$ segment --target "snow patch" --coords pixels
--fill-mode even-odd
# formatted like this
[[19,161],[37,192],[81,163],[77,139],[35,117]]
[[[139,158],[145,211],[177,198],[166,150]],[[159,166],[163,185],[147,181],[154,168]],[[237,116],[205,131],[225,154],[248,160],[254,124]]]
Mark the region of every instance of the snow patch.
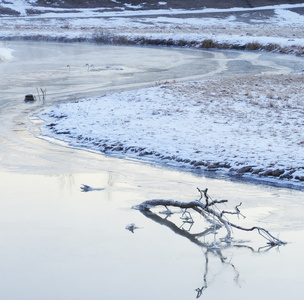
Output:
[[12,54],[13,50],[2,46],[0,44],[0,62],[3,61],[7,61],[13,58],[13,55]]
[[31,9],[33,4],[34,4],[38,1],[36,0],[15,0],[13,1],[0,1],[0,4],[2,7],[9,8],[20,13],[20,15],[25,16],[27,15],[27,9]]

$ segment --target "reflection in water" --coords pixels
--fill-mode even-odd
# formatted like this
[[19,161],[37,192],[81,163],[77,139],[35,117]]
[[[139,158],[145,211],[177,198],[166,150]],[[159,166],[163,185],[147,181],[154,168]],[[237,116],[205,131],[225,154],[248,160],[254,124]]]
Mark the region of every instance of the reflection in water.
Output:
[[239,281],[240,274],[236,268],[227,257],[224,257],[220,249],[207,249],[204,254],[205,258],[205,268],[203,276],[203,285],[195,290],[197,293],[196,298],[198,298],[202,296],[204,290],[208,288],[209,283],[207,278],[209,273],[209,255],[213,254],[215,256],[219,258],[220,262],[224,265],[226,265],[232,268],[232,269],[235,274],[233,279],[235,283],[239,286],[240,286]]
[[114,179],[112,174],[110,173],[108,173],[108,186],[110,187],[114,186]]
[[62,190],[67,188],[70,192],[75,184],[75,179],[73,174],[60,174],[62,175],[57,175],[60,183],[60,187]]
[[[204,251],[205,263],[205,267],[203,277],[203,282],[202,286],[195,289],[196,293],[197,293],[196,298],[202,297],[203,291],[207,289],[212,281],[209,277],[210,273],[214,274],[213,267],[210,263],[210,255],[212,255],[219,260],[220,264],[231,268],[233,272],[233,279],[236,285],[240,286],[239,279],[240,275],[238,270],[232,262],[232,255],[228,256],[224,255],[223,251],[232,247],[237,248],[247,249],[253,253],[257,253],[266,252],[275,247],[272,245],[268,245],[264,247],[261,247],[256,250],[252,247],[242,244],[244,241],[232,243],[227,242],[223,244],[223,241],[217,242],[216,236],[217,234],[217,230],[222,227],[217,224],[213,224],[203,231],[198,233],[191,233],[191,230],[195,222],[190,212],[184,210],[180,212],[182,216],[178,219],[183,223],[179,226],[167,219],[177,213],[166,213],[166,211],[160,213],[166,216],[162,217],[148,209],[140,209],[140,211],[143,215],[152,220],[171,229],[175,233],[186,238],[198,246]],[[190,225],[186,230],[185,225]],[[212,239],[207,240],[210,235]],[[213,279],[217,276],[213,275]],[[222,270],[218,272],[224,271]]]

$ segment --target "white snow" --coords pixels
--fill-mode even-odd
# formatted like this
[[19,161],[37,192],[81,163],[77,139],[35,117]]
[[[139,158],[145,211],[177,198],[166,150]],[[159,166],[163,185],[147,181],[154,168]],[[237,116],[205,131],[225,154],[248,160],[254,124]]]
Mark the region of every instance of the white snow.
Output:
[[36,0],[14,0],[12,1],[0,1],[0,5],[4,7],[9,8],[13,10],[17,11],[22,15],[26,16],[27,14],[27,9],[31,9],[32,8],[32,4],[34,4],[38,1]]
[[135,9],[140,9],[144,6],[140,4],[138,5],[133,5],[129,3],[125,3],[124,6],[128,8]]
[[13,53],[13,50],[6,47],[1,46],[1,43],[0,46],[0,62],[5,61],[7,61],[13,58],[12,51]]
[[290,11],[285,9],[276,9],[275,11],[278,22],[280,22],[281,26],[285,24],[288,25],[291,23],[303,23],[304,21],[304,16],[302,15],[300,15],[295,12]]
[[[92,38],[104,35],[125,37],[132,40],[140,38],[165,39],[192,41],[202,41],[209,38],[217,42],[238,45],[245,45],[251,42],[257,42],[263,45],[267,45],[271,43],[293,48],[304,47],[304,28],[303,16],[287,9],[304,7],[304,4],[289,5],[290,4],[265,7],[259,8],[265,11],[274,10],[274,14],[260,18],[255,18],[249,14],[253,9],[235,8],[223,10],[211,9],[194,10],[189,11],[173,9],[169,10],[164,9],[144,11],[134,9],[130,10],[126,9],[122,11],[110,11],[106,8],[100,9],[79,9],[69,12],[65,9],[54,7],[34,7],[35,11],[40,11],[41,14],[30,15],[26,16],[27,9],[32,8],[30,1],[19,0],[16,5],[12,2],[0,0],[1,6],[17,10],[21,13],[23,17],[1,16],[0,21],[0,36],[5,37],[37,36],[41,38],[49,36],[60,39],[74,40],[86,38],[89,42]],[[246,18],[238,18],[234,15],[227,17],[200,17],[206,13],[215,13],[217,12],[235,12],[242,13],[251,22],[245,22]]]
[[[89,148],[109,154],[136,158],[178,166],[195,170],[216,170],[222,174],[234,174],[284,183],[289,182],[303,187],[304,173],[304,136],[303,129],[304,105],[302,95],[303,80],[302,75],[292,74],[268,75],[215,81],[179,83],[162,85],[157,87],[108,95],[98,99],[86,99],[77,103],[63,104],[38,114],[47,124],[41,128],[42,134],[63,140],[73,146]],[[35,1],[20,1],[0,1],[1,6],[16,10],[23,15],[17,18],[9,16],[0,18],[0,37],[47,36],[70,39],[84,38],[88,40],[99,35],[120,36],[131,40],[140,37],[169,40],[200,41],[211,39],[218,42],[241,45],[257,42],[264,45],[274,44],[304,52],[304,16],[289,9],[304,7],[304,4],[289,4],[264,7],[259,11],[275,11],[263,18],[252,18],[252,9],[237,8],[227,9],[205,9],[193,11],[163,9],[143,12],[133,6],[120,11],[112,11],[92,9],[80,9],[67,12],[59,8],[34,7],[42,13],[26,17],[27,11]],[[243,13],[242,17],[234,15],[227,17],[201,17],[206,13],[220,13],[231,12]],[[0,48],[0,57],[10,58],[11,53],[8,49]],[[166,1],[158,4],[165,5]]]

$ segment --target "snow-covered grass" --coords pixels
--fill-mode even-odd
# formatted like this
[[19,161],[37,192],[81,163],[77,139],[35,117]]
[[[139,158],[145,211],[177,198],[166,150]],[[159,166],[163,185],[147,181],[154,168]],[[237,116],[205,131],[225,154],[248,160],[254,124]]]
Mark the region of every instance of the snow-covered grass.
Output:
[[[0,20],[0,38],[29,38],[42,40],[75,41],[86,41],[129,43],[158,43],[162,40],[164,45],[170,40],[169,44],[199,47],[206,40],[212,40],[215,48],[243,48],[254,43],[261,49],[287,53],[303,54],[304,16],[293,9],[302,9],[304,4],[289,4],[263,7],[252,9],[247,8],[213,9],[209,8],[189,11],[177,9],[166,10],[161,8],[157,10],[141,10],[137,8],[109,11],[108,7],[67,10],[56,6],[41,7],[33,5],[38,1],[32,1],[18,0],[13,4],[8,1],[0,1],[2,7],[16,10],[22,16],[16,17],[1,15]],[[28,13],[34,10],[36,13]]]
[[265,180],[265,177],[278,179],[283,184],[289,182],[301,184],[304,180],[304,135],[303,131],[304,101],[300,92],[304,82],[301,75],[277,75],[275,76],[266,76],[231,78],[196,82],[164,84],[156,87],[114,94],[95,99],[90,99],[70,104],[63,104],[43,112],[39,115],[47,123],[42,129],[42,134],[62,140],[73,146],[90,148],[107,154],[131,157],[185,167],[194,170],[218,171],[222,174],[244,176]]

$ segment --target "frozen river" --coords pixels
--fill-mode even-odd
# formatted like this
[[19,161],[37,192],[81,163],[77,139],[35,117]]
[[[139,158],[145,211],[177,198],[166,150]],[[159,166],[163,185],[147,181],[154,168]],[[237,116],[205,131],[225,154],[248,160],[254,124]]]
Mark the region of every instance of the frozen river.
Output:
[[[244,52],[217,52],[173,49],[100,46],[88,44],[65,44],[18,42],[7,42],[4,46],[13,50],[13,59],[0,63],[1,78],[0,121],[0,186],[1,190],[0,211],[0,235],[2,243],[0,251],[0,298],[5,300],[22,299],[159,299],[194,299],[197,294],[195,290],[207,284],[202,297],[245,299],[266,299],[271,294],[273,299],[298,299],[304,286],[303,273],[304,264],[300,258],[304,244],[303,233],[303,192],[286,189],[206,178],[192,174],[127,160],[117,159],[48,142],[40,138],[38,126],[41,122],[32,116],[34,112],[45,106],[90,96],[97,96],[117,91],[154,85],[164,81],[192,80],[245,74],[274,73],[287,73],[302,67],[297,57]],[[197,198],[196,187],[208,188],[214,198],[231,200],[225,210],[243,201],[243,212],[247,217],[243,226],[258,224],[289,243],[278,251],[273,249],[261,255],[246,247],[228,247],[219,251],[209,250],[190,242],[185,236],[176,234],[168,228],[150,220],[131,207],[145,200],[156,198],[187,201]],[[236,239],[251,240],[247,243],[256,250],[266,242],[256,235],[234,232]],[[33,103],[23,103],[24,95],[30,93],[37,95],[37,88],[47,89],[47,100]],[[80,184],[87,184],[104,190],[81,193]],[[134,223],[140,228],[133,234],[124,228],[128,223]]]
[[[245,75],[265,73],[287,73],[303,69],[303,60],[293,56],[258,53],[227,51],[209,51],[167,48],[98,46],[90,44],[72,44],[25,42],[8,42],[2,46],[12,49],[13,58],[0,64],[1,79],[0,83],[1,95],[0,101],[1,139],[0,148],[2,157],[0,167],[27,173],[38,173],[67,172],[71,166],[74,171],[80,163],[76,163],[73,157],[71,165],[66,166],[67,158],[62,163],[62,158],[48,146],[40,148],[39,142],[35,139],[28,140],[28,131],[34,131],[33,125],[27,122],[32,113],[44,107],[67,101],[73,101],[87,97],[100,96],[117,91],[151,86],[167,81],[193,80],[207,78],[217,78],[223,76]],[[25,94],[35,94],[38,100],[34,103],[23,103]],[[46,90],[47,96],[45,101],[39,101],[37,89],[41,95],[41,89]],[[53,166],[56,160],[60,160],[58,164]]]

